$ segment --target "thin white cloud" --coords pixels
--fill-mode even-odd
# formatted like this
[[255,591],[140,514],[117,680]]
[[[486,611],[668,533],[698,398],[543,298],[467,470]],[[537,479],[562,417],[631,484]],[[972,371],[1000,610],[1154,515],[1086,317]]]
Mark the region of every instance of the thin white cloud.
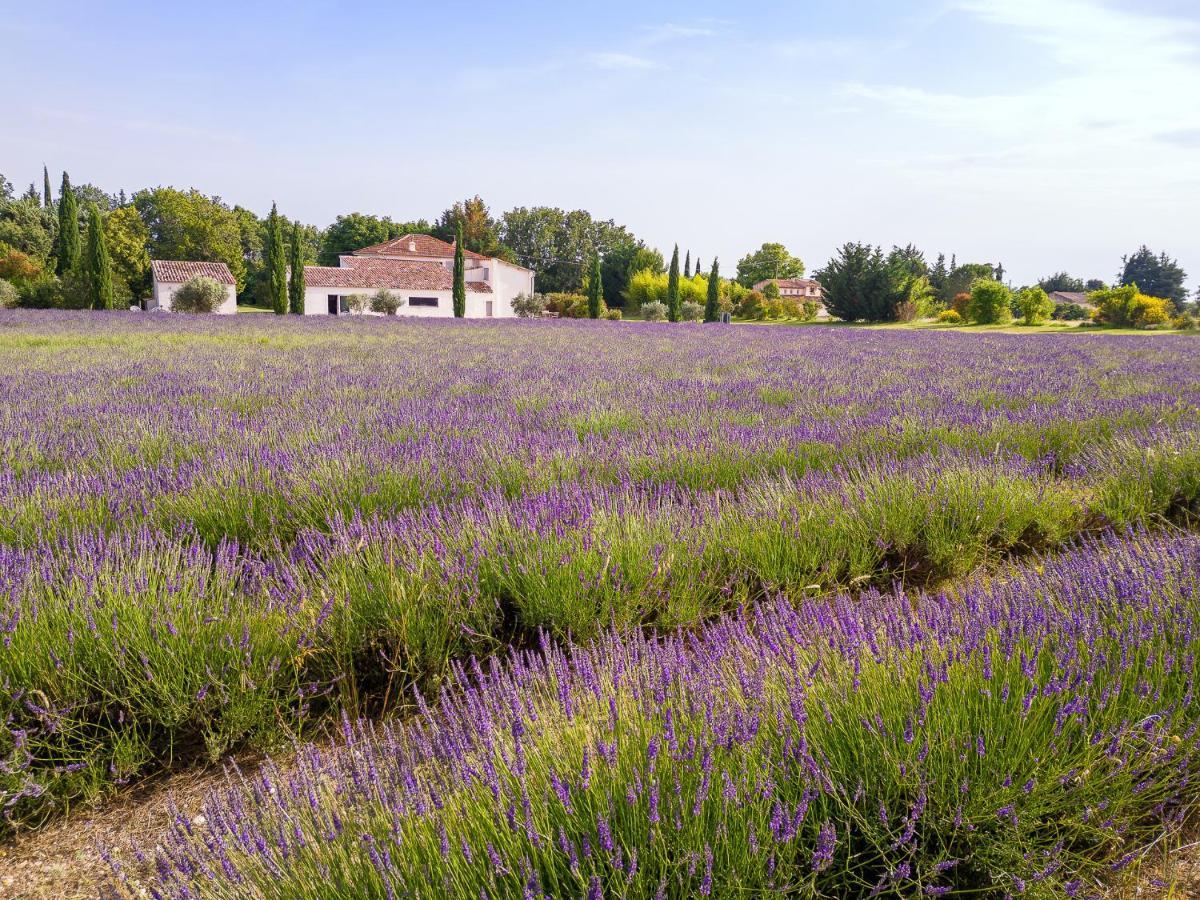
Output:
[[592,54],[590,58],[591,64],[597,68],[609,70],[647,70],[661,68],[661,64],[650,59],[622,52],[603,52]]
[[668,23],[645,27],[644,43],[651,44],[677,40],[683,40],[717,36],[718,32],[718,23],[714,20],[706,20],[702,23],[686,25]]

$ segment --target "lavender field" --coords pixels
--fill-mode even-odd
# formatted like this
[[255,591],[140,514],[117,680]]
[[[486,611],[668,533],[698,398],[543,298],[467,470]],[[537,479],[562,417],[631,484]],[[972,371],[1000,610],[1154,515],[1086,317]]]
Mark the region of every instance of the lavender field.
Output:
[[298,770],[259,773],[211,803],[201,829],[184,819],[159,852],[114,857],[117,871],[149,865],[164,896],[681,896],[770,891],[792,895],[1078,893],[1100,872],[1132,859],[1192,802],[1197,544],[1184,530],[1200,515],[1200,345],[1190,336],[1025,335],[547,322],[295,321],[3,312],[0,327],[0,628],[0,800],[7,830],[23,830],[162,768],[288,742],[345,717],[385,723],[346,726],[345,750],[305,752]]

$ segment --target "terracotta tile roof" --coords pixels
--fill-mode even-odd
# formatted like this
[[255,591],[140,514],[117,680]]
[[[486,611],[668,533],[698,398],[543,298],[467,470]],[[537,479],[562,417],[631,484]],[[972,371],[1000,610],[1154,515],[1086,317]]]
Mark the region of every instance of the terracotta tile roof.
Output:
[[[444,264],[428,261],[359,258],[353,265],[338,267],[305,266],[305,286],[364,290],[451,291],[453,287],[453,274]],[[466,282],[468,292],[491,293],[491,286],[481,282]]]
[[780,289],[788,288],[795,289],[806,289],[810,287],[821,288],[820,282],[815,280],[799,278],[797,279],[770,279],[762,281],[754,286],[755,290],[760,290],[772,281],[774,281]]
[[1093,304],[1087,292],[1074,292],[1056,291],[1049,294],[1050,299],[1057,304],[1075,304],[1092,308]]
[[[454,245],[428,235],[420,234],[408,234],[389,241],[354,251],[355,256],[376,256],[418,259],[425,258],[453,258],[455,251]],[[464,256],[472,259],[485,260],[490,258],[469,250],[464,250]]]
[[151,262],[154,281],[165,283],[183,283],[196,276],[208,276],[228,286],[237,283],[226,264],[216,262],[155,260]]

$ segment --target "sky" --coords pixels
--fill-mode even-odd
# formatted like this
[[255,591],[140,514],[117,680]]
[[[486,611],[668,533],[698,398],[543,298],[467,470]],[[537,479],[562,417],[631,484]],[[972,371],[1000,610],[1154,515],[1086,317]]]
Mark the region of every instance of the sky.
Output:
[[613,219],[668,254],[673,243],[730,273],[740,257],[766,241],[780,241],[815,270],[845,241],[918,245],[932,261],[940,251],[964,261],[1000,262],[1018,285],[1059,270],[1109,281],[1139,244],[1171,253],[1200,287],[1200,0],[792,0],[788,2],[457,2],[260,3],[0,2],[0,78],[9,111],[0,125],[0,171],[21,190],[47,166],[114,192],[158,185],[192,186],[265,214],[274,200],[287,215],[324,227],[340,213],[359,211],[403,220],[434,217],[455,200],[480,194],[496,214],[517,206],[552,205]]

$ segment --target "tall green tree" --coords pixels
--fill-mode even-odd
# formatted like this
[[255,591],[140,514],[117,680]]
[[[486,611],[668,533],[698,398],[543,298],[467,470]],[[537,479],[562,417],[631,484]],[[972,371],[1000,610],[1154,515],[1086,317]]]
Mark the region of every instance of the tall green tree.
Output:
[[286,314],[288,307],[288,289],[286,273],[286,263],[282,227],[276,206],[274,202],[268,220],[267,240],[264,249],[265,261],[269,279],[269,298],[272,309],[278,315]]
[[48,168],[44,163],[43,170],[44,181],[43,188],[43,207],[49,209],[53,204],[53,198],[50,179],[48,172]]
[[685,256],[685,263],[683,273],[684,278],[691,278],[691,264],[690,249]]
[[79,263],[81,254],[81,244],[76,197],[71,187],[68,174],[63,172],[58,211],[59,227],[56,272],[62,276],[74,270]]
[[831,315],[846,321],[896,321],[905,311],[905,307],[912,303],[916,286],[925,284],[925,277],[915,275],[911,260],[900,249],[885,257],[881,248],[866,244],[846,243],[817,275],[823,289],[825,306]]
[[719,321],[720,315],[719,303],[720,293],[719,262],[715,257],[708,280],[707,293],[704,317],[704,321],[710,323]]
[[453,308],[454,316],[458,318],[464,318],[466,313],[465,263],[463,240],[463,227],[461,219],[457,224],[455,235],[455,249],[453,275]]
[[293,226],[291,235],[290,252],[290,276],[288,287],[289,311],[293,314],[304,315],[305,287],[304,258],[301,227],[298,223]]
[[601,266],[601,260],[598,253],[593,253],[588,282],[587,296],[588,300],[588,314],[590,319],[598,319],[601,314],[603,292]]
[[1082,279],[1071,276],[1065,270],[1039,280],[1038,285],[1042,290],[1048,293],[1057,292],[1073,292],[1077,293],[1085,291],[1085,283]]
[[[485,202],[478,195],[455,204],[442,213],[432,230],[434,236],[447,241],[452,239],[461,241],[467,250],[493,257],[514,261],[514,254],[502,245],[500,239],[500,222],[494,218]],[[458,237],[461,228],[462,238]]]
[[791,255],[781,243],[764,243],[759,250],[749,254],[739,261],[737,268],[737,281],[744,287],[751,288],[756,284],[766,280],[797,278],[804,276],[805,266],[802,260]]
[[1141,293],[1150,296],[1168,299],[1177,304],[1186,303],[1188,294],[1185,286],[1186,272],[1165,252],[1156,255],[1143,244],[1134,254],[1122,258],[1123,267],[1120,276],[1120,285],[1136,285]]
[[83,275],[85,288],[91,309],[101,310],[114,309],[115,299],[112,268],[103,224],[98,206],[93,202],[88,205],[88,226],[86,251],[83,258]]
[[149,233],[148,251],[153,259],[224,262],[234,276],[239,294],[245,289],[247,269],[243,251],[238,216],[218,197],[209,197],[196,190],[181,191],[167,186],[136,192],[133,203]]
[[668,318],[670,322],[679,322],[681,314],[680,275],[678,245],[676,243],[674,250],[668,274],[668,285],[666,302]]

